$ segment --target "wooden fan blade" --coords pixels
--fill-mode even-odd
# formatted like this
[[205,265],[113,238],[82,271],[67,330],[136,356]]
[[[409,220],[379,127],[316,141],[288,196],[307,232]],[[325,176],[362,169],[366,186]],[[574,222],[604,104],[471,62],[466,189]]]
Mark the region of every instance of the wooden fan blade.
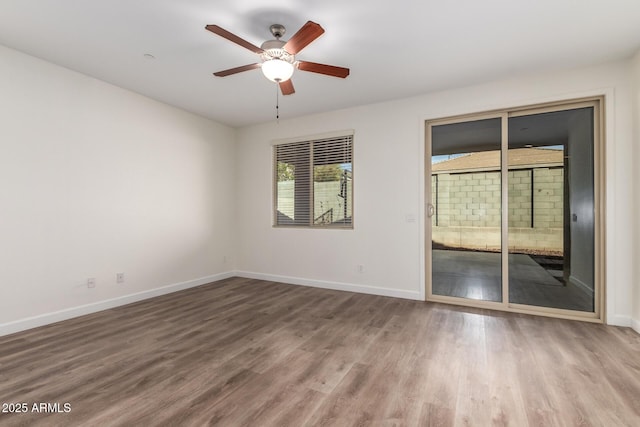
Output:
[[301,29],[290,38],[283,47],[285,51],[293,55],[295,55],[301,51],[305,47],[324,33],[324,29],[318,24],[309,20]]
[[290,95],[294,93],[296,93],[295,92],[291,79],[281,82],[278,84],[283,95]]
[[264,52],[262,48],[258,47],[247,41],[218,26],[216,25],[206,25],[206,30],[210,31],[226,39],[243,47],[256,53],[260,54]]
[[346,78],[351,71],[347,68],[340,67],[304,61],[298,61],[297,67],[301,70],[342,78]]
[[234,74],[254,69],[259,68],[260,68],[261,64],[257,63],[253,63],[255,64],[251,64],[220,71],[213,74],[218,77],[223,77]]

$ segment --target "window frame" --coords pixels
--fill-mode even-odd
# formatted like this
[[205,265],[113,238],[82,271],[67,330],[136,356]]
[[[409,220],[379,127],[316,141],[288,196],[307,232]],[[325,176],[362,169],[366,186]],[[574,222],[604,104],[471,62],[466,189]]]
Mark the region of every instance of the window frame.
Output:
[[[272,227],[277,228],[312,229],[350,230],[354,230],[354,220],[355,216],[354,211],[354,190],[355,184],[354,175],[354,156],[355,152],[354,143],[355,130],[349,129],[347,130],[337,131],[298,137],[274,140],[271,142],[272,158],[271,162],[272,166]],[[314,168],[313,147],[314,143],[336,138],[351,138],[351,193],[348,199],[350,202],[351,219],[350,223],[340,224],[314,224],[315,189],[313,184],[314,182]],[[308,223],[304,224],[278,224],[278,155],[276,147],[279,145],[296,144],[298,143],[306,143],[310,144],[309,164],[310,168],[309,176],[310,188],[308,201],[310,213]]]

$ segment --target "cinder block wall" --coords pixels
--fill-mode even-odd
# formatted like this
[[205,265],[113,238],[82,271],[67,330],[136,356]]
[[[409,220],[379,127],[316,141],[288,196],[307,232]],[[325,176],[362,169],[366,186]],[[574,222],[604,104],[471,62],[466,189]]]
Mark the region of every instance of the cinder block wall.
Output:
[[[500,249],[500,224],[501,188],[499,170],[463,173],[442,173],[433,175],[432,184],[433,202],[437,213],[432,217],[433,241],[447,246],[480,249]],[[508,207],[510,234],[509,239],[509,247],[515,250],[545,252],[561,254],[563,249],[563,200],[564,178],[562,167],[510,170],[508,174]]]

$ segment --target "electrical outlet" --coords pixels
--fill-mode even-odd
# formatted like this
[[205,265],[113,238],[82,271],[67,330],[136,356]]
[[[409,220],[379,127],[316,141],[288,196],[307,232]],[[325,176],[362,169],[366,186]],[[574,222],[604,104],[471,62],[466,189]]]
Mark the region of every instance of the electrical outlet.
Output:
[[88,278],[87,281],[87,287],[90,288],[95,288],[96,284],[96,279],[94,278]]
[[124,283],[125,281],[124,273],[117,273],[116,276],[116,282],[119,283]]
[[358,273],[364,273],[364,266],[362,265],[357,265],[357,269]]

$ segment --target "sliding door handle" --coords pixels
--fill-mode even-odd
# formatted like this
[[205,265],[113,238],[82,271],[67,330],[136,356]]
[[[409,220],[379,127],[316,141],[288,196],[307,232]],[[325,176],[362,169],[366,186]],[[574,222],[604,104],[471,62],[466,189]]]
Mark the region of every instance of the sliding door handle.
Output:
[[427,215],[430,219],[435,213],[435,207],[430,203],[428,203],[427,206]]

